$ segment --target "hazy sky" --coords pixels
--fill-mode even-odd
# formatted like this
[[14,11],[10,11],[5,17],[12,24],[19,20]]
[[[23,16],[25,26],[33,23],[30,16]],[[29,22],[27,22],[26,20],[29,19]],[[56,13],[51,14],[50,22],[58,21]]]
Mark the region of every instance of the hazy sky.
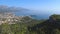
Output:
[[1,5],[14,6],[21,7],[34,10],[49,10],[52,11],[50,10],[56,11],[60,11],[60,0],[0,0],[0,5]]

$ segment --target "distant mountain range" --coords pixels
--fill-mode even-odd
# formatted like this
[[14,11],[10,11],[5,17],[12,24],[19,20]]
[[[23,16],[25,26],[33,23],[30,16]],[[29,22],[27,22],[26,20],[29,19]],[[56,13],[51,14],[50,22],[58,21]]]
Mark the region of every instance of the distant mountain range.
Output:
[[[19,7],[10,7],[2,5],[0,5],[0,13],[5,13],[10,12],[16,14],[17,16],[21,16],[32,15],[33,18],[40,19],[49,18],[47,17],[51,15],[51,12],[50,14],[47,10],[47,12],[41,11],[31,10]],[[34,15],[36,16],[33,16]]]
[[2,5],[0,5],[0,12],[10,12],[21,11],[25,11],[28,10],[20,7],[10,7]]

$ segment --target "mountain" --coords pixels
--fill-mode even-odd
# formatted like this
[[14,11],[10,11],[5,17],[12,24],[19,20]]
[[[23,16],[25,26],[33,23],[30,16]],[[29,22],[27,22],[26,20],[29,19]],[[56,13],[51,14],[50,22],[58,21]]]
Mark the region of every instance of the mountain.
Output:
[[0,13],[6,13],[10,12],[17,15],[18,16],[24,16],[31,15],[35,15],[35,17],[33,18],[38,19],[48,19],[48,17],[52,14],[48,11],[42,11],[32,10],[24,8],[18,7],[10,7],[2,5],[0,5]]
[[[0,34],[60,34],[60,15],[56,15],[56,14],[49,16],[49,19],[46,19],[46,20],[36,20],[36,19],[32,19],[31,16],[37,17],[35,15],[31,15],[31,16],[25,16],[23,18],[22,17],[19,17],[12,14],[11,13],[7,13],[7,14],[0,14],[0,18],[1,16],[4,17],[5,17],[0,19],[1,20],[0,22],[2,21],[3,22],[4,21],[5,22],[0,25]],[[6,17],[6,20],[4,18]],[[18,21],[16,21],[17,19]],[[3,19],[3,20],[2,20]],[[20,19],[21,19],[21,20]],[[10,24],[9,24],[10,23]]]
[[0,12],[13,12],[17,11],[15,12],[20,11],[25,11],[29,9],[25,9],[20,7],[9,7],[4,5],[0,5]]
[[28,27],[28,29],[31,33],[32,34],[32,33],[37,34],[60,34],[60,15],[59,15],[53,14],[55,15],[52,15],[48,18],[50,19],[48,19],[45,21],[44,21],[41,23],[31,27]]

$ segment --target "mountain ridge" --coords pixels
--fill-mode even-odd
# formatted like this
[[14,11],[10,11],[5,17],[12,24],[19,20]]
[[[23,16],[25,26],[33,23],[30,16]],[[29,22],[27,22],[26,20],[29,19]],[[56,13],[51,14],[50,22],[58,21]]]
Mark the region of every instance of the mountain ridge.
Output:
[[[60,18],[59,20],[60,15],[52,15],[49,17],[50,18],[45,21],[43,21],[43,22],[32,27],[28,27],[28,30],[33,33],[30,34],[34,33],[41,34],[58,34],[56,33],[60,34],[59,31],[60,33]],[[57,18],[56,19],[56,17],[57,17]],[[57,29],[57,30],[56,31],[56,29]]]

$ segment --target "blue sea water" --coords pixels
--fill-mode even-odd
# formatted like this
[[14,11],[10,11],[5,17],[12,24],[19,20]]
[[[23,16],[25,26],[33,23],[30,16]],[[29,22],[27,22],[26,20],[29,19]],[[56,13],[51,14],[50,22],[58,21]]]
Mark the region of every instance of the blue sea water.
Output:
[[12,13],[16,14],[18,16],[29,16],[29,14],[32,18],[37,19],[48,19],[51,14],[52,13],[47,13],[49,12],[45,13],[41,12],[29,11],[17,11]]

